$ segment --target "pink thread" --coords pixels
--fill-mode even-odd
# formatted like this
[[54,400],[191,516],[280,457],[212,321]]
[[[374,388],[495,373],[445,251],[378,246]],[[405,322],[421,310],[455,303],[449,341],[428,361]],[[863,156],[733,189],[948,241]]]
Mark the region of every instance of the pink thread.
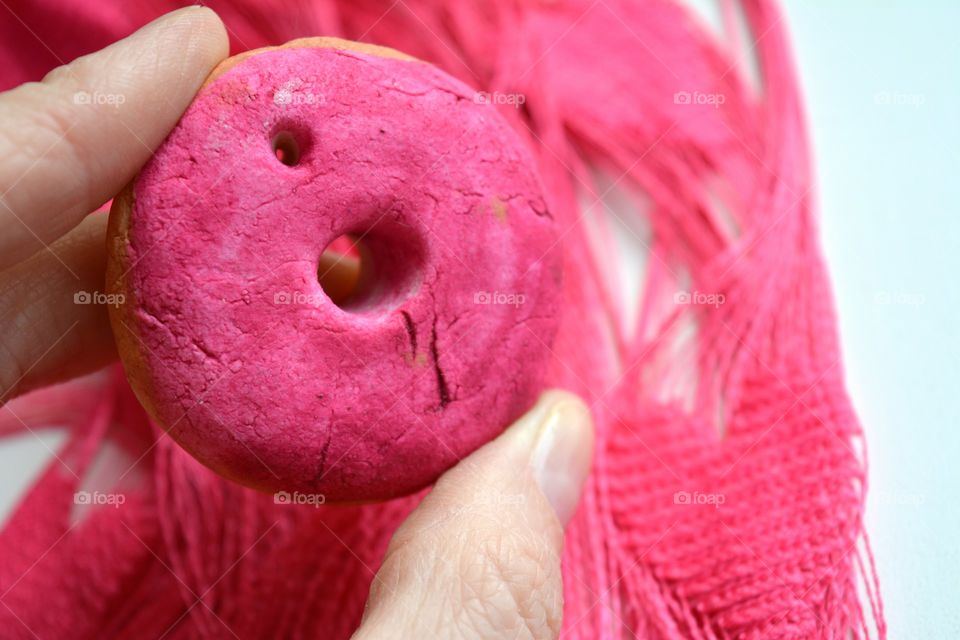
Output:
[[[230,26],[234,52],[309,35],[337,35],[391,46],[431,61],[490,95],[524,96],[523,105],[503,101],[502,111],[531,144],[564,235],[567,270],[564,311],[550,382],[587,397],[597,420],[598,444],[594,471],[566,541],[564,638],[861,638],[886,635],[875,569],[862,528],[866,481],[862,431],[844,389],[831,294],[817,239],[813,184],[802,106],[780,10],[770,0],[723,1],[724,36],[716,36],[680,6],[668,0],[534,3],[506,0],[478,3],[407,0],[402,2],[308,1],[210,3]],[[369,585],[392,531],[417,503],[418,497],[355,508],[292,509],[221,479],[196,463],[148,423],[118,370],[114,369],[16,400],[0,416],[0,433],[66,423],[71,436],[0,533],[0,626],[8,637],[222,637],[228,627],[243,637],[348,637],[359,621]],[[105,45],[176,4],[163,1],[133,5],[49,0],[10,7],[24,22],[2,22],[0,87],[38,78],[56,64]],[[127,496],[120,508],[92,507],[75,519],[73,496],[107,441],[128,455],[131,469],[110,489]],[[622,222],[649,248],[637,309],[631,309],[619,274],[616,229]],[[618,224],[601,199],[614,193],[626,203]],[[750,82],[746,60],[752,53],[758,60],[760,84]],[[750,34],[735,30],[741,10]],[[857,594],[862,583],[869,614]]]

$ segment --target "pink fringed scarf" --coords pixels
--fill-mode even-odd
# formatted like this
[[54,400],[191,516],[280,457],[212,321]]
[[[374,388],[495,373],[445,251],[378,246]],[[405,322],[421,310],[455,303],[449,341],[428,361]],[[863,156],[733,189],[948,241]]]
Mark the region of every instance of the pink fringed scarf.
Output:
[[[593,474],[566,538],[564,638],[824,638],[885,636],[879,593],[862,527],[866,481],[861,428],[844,390],[831,294],[817,239],[813,186],[802,107],[780,11],[768,0],[721,1],[725,34],[718,36],[673,1],[453,2],[434,0],[211,2],[231,31],[233,52],[312,35],[333,35],[387,45],[435,63],[483,92],[525,97],[521,107],[506,99],[502,111],[529,142],[539,162],[568,256],[566,298],[549,384],[569,388],[589,400],[597,420],[598,444]],[[146,419],[118,368],[14,400],[0,415],[0,434],[66,424],[71,436],[0,533],[0,626],[4,637],[79,638],[227,637],[270,637],[347,638],[359,622],[368,587],[391,534],[420,498],[354,508],[291,508],[221,479],[188,457]],[[106,45],[180,3],[43,0],[9,7],[24,21],[2,20],[0,88],[35,79],[61,62]],[[124,494],[125,503],[75,513],[74,493],[95,486]],[[104,451],[121,451],[125,470],[89,479]],[[624,237],[649,255],[623,273]],[[747,57],[758,61],[759,83],[750,81]]]

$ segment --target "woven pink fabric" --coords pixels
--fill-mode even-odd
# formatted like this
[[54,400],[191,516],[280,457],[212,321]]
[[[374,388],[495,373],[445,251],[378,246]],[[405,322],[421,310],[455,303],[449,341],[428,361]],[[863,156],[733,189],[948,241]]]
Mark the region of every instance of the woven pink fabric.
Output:
[[[561,226],[567,273],[563,319],[549,384],[574,390],[590,402],[599,428],[596,461],[579,511],[568,529],[563,566],[565,589],[564,638],[857,638],[886,635],[877,586],[863,530],[865,475],[861,429],[845,393],[830,290],[817,239],[812,176],[801,102],[780,11],[768,0],[724,2],[722,35],[670,0],[448,2],[437,0],[330,0],[254,2],[210,2],[229,26],[234,52],[309,35],[333,35],[388,45],[431,61],[489,95],[524,96],[522,107],[506,99],[501,109],[534,150]],[[117,368],[16,400],[0,413],[0,433],[67,424],[70,438],[0,533],[0,628],[8,638],[157,638],[237,637],[346,638],[358,624],[369,585],[391,534],[419,497],[354,508],[292,508],[227,482],[196,463],[149,423]],[[137,3],[41,0],[9,7],[21,20],[0,20],[0,89],[38,78],[56,64],[108,44],[179,3],[160,1]],[[94,486],[87,478],[99,453],[117,448],[127,456],[126,472],[101,475],[99,489],[123,493],[125,504],[74,512],[74,492]],[[621,276],[621,235],[648,249],[637,300]],[[756,56],[759,80],[749,74],[749,57]]]

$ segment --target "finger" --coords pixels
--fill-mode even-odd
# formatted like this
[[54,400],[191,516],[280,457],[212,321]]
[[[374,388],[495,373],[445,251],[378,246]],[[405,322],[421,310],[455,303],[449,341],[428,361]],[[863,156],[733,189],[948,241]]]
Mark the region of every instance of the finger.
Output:
[[500,436],[449,471],[396,533],[373,584],[361,627],[353,637],[364,640],[401,637],[514,638],[556,638],[559,634],[562,611],[562,583],[560,569],[562,527],[575,510],[592,455],[592,428],[588,410],[578,398],[566,392],[546,392],[535,408]]
[[49,251],[42,252],[0,273],[0,403],[31,389],[94,370],[115,358],[116,354],[107,314],[106,299],[103,294],[106,261],[104,247],[107,218],[106,214],[96,214],[87,218],[75,229],[52,245]]
[[227,36],[219,18],[208,8],[192,7],[170,13],[111,46],[54,70],[38,83],[29,83],[0,95],[0,255],[0,270],[33,254],[78,224],[87,215],[122,189],[171,130],[212,68],[228,54]]

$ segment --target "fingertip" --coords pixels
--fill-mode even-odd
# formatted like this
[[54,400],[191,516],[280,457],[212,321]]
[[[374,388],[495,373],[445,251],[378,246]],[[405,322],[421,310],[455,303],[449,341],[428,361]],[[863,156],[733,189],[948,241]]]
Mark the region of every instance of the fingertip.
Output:
[[[575,513],[592,464],[594,440],[594,429],[590,410],[580,397],[568,391],[553,389],[544,392],[530,410],[516,421],[500,436],[463,460],[441,478],[434,490],[439,503],[455,502],[476,493],[491,490],[507,494],[515,492],[528,493],[538,491],[544,497],[525,501],[525,507],[530,510],[538,503],[550,508],[561,526],[565,526]],[[545,511],[539,516],[548,517]]]
[[[516,637],[519,624],[532,637],[558,637],[562,621],[563,597],[561,558],[563,547],[563,526],[575,510],[589,468],[593,438],[592,421],[584,401],[569,392],[551,390],[543,394],[533,408],[498,437],[449,470],[395,534],[373,586],[362,624],[354,638],[411,637],[456,636]],[[476,607],[475,593],[484,593],[483,607]],[[458,612],[474,612],[464,620]]]
[[503,436],[517,456],[523,456],[532,471],[538,487],[547,499],[561,524],[565,525],[575,513],[592,461],[594,434],[590,410],[580,397],[566,390],[552,389],[544,392],[531,410],[517,421]]
[[[92,55],[79,59],[70,65],[76,68],[69,75],[84,80],[94,88],[107,84],[120,91],[125,99],[119,106],[127,106],[129,111],[146,106],[162,107],[164,112],[163,122],[168,123],[170,114],[179,118],[212,70],[229,54],[229,41],[225,25],[218,15],[208,7],[190,6],[168,13],[145,25],[129,36]],[[141,125],[150,127],[153,123],[146,122]]]
[[218,63],[229,55],[229,39],[225,24],[215,11],[205,6],[195,5],[176,10],[161,17],[153,23],[172,27],[174,44],[183,34],[186,30],[192,38],[199,60],[208,72]]
[[4,134],[0,139],[0,182],[12,185],[0,198],[0,218],[7,232],[0,239],[0,269],[8,266],[40,250],[78,224],[89,212],[106,202],[131,180],[173,128],[213,69],[229,54],[229,44],[225,26],[217,14],[206,7],[187,7],[160,17],[124,39],[50,72],[41,83],[30,83],[0,95]]

